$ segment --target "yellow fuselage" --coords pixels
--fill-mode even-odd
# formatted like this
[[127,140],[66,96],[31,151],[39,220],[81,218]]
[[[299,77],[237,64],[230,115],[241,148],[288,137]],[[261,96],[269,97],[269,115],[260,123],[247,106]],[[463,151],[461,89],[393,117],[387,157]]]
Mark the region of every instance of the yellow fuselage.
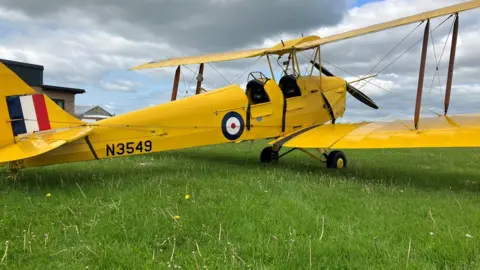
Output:
[[[99,159],[142,154],[193,147],[266,138],[274,138],[311,125],[323,124],[335,118],[342,117],[345,110],[345,80],[335,77],[306,76],[298,78],[297,82],[301,92],[301,96],[285,99],[281,89],[274,80],[269,80],[265,83],[264,88],[269,98],[269,102],[252,105],[244,90],[237,85],[232,85],[197,95],[117,116],[94,123],[94,129],[88,137],[65,145],[47,153],[23,161],[26,167]],[[284,100],[287,101],[284,109]]]

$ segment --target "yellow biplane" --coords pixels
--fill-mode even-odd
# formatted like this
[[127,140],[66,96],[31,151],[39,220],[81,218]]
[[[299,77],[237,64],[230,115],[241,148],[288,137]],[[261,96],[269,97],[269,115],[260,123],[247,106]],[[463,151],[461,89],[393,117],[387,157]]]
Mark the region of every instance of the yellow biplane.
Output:
[[[344,153],[336,149],[449,147],[480,147],[480,114],[447,116],[452,82],[460,12],[480,7],[480,1],[475,0],[327,37],[309,36],[281,42],[269,48],[177,58],[150,62],[131,69],[136,70],[169,67],[177,67],[171,102],[146,108],[92,123],[85,123],[66,113],[45,95],[36,93],[5,66],[0,63],[0,164],[9,164],[12,170],[30,167],[144,154],[184,148],[261,139],[273,139],[260,155],[261,162],[277,162],[280,157],[296,149],[326,162],[328,168],[344,168],[347,161]],[[425,25],[414,120],[401,120],[390,122],[370,122],[351,124],[340,124],[335,121],[344,115],[346,107],[347,92],[371,108],[378,109],[377,105],[368,97],[343,79],[335,76],[322,66],[321,47],[327,44],[412,23],[420,23]],[[424,73],[431,19],[449,15],[454,21],[450,61],[446,91],[444,115],[427,118],[420,117]],[[251,72],[245,90],[234,84],[210,91],[202,91],[203,64],[249,58],[266,57],[271,73],[269,77],[260,72]],[[199,68],[196,95],[176,100],[181,65],[199,64]],[[314,55],[309,72],[301,74],[298,57],[299,53],[308,50]],[[286,56],[288,60],[283,63],[283,72],[277,83],[272,67],[271,58]],[[280,155],[280,150],[285,147],[291,149]],[[318,69],[319,75],[313,76],[314,69]],[[309,149],[319,150],[315,155]]]

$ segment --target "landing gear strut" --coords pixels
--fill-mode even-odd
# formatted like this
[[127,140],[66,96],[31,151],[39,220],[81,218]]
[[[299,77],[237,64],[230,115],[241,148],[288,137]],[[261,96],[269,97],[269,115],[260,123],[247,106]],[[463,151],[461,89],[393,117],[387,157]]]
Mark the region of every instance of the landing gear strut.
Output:
[[260,155],[260,162],[263,163],[272,163],[277,164],[279,159],[279,151],[274,149],[272,146],[268,146],[263,149]]
[[327,168],[332,168],[341,169],[347,167],[347,160],[346,156],[342,151],[336,150],[329,153],[324,150],[318,149],[316,150],[322,155],[318,156],[310,152],[305,149],[299,148],[293,148],[286,152],[280,155],[279,152],[280,148],[269,146],[263,149],[260,155],[260,163],[270,163],[277,164],[280,158],[290,153],[295,150],[299,150],[305,153],[311,157],[316,159],[322,162],[326,163]]

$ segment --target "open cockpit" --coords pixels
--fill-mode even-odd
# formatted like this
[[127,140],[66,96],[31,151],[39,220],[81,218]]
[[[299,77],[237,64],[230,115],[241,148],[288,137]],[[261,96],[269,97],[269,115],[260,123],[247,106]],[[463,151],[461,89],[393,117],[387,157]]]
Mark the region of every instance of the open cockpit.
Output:
[[253,105],[270,102],[270,99],[265,89],[265,85],[270,79],[265,76],[262,72],[251,72],[248,76],[248,82],[246,86],[246,94],[250,103]]
[[287,99],[289,98],[301,96],[301,92],[300,88],[297,83],[297,78],[293,75],[286,74],[281,78],[279,82],[279,86],[285,98]]
[[[246,94],[249,100],[252,105],[270,102],[269,95],[265,89],[265,85],[270,79],[266,77],[263,73],[259,72],[251,72],[248,78],[248,82],[246,86]],[[297,81],[297,77],[293,75],[289,74],[285,74],[279,81],[278,85],[285,99],[296,97],[300,97],[302,94],[301,90]],[[256,77],[255,74],[259,74]]]

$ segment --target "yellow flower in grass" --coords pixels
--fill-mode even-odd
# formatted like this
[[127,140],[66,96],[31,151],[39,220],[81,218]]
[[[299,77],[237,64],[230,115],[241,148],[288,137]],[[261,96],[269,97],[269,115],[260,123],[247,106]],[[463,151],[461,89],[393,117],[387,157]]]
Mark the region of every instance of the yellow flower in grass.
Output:
[[179,217],[181,216],[178,215],[174,216],[175,221],[176,220],[179,220],[181,218]]
[[46,196],[47,198],[52,196],[52,194],[51,193],[47,193]]
[[185,199],[188,200],[190,199],[190,195],[188,193],[185,195]]

